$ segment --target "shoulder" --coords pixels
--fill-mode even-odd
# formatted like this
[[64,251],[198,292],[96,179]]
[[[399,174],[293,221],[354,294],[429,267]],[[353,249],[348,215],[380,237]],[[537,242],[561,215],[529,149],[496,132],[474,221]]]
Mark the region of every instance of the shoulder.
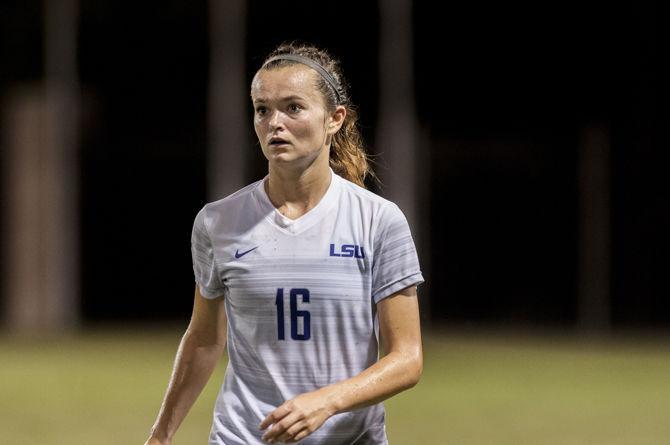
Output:
[[358,208],[363,212],[369,215],[372,220],[369,222],[383,224],[390,219],[404,218],[404,214],[396,203],[358,185],[345,179],[340,177],[340,180],[342,184],[343,194],[347,206],[354,208]]
[[199,212],[207,216],[211,216],[217,213],[229,211],[238,208],[243,207],[247,204],[249,200],[253,198],[253,193],[259,185],[262,180],[259,180],[248,185],[225,197],[218,200],[206,203]]
[[217,226],[225,221],[231,222],[231,216],[245,214],[244,209],[249,209],[254,198],[253,193],[257,188],[262,180],[260,180],[246,186],[231,194],[218,200],[206,203],[199,211],[195,218],[195,225],[207,228]]
[[339,179],[342,184],[342,188],[345,196],[348,196],[350,200],[353,200],[377,209],[382,210],[388,208],[397,208],[397,205],[393,202],[377,194],[339,176]]

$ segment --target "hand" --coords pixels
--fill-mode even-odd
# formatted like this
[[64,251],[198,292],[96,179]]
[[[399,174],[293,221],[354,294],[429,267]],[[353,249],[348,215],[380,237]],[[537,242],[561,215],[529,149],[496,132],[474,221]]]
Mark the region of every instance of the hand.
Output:
[[315,431],[330,417],[335,413],[335,409],[331,402],[327,389],[323,388],[316,391],[305,393],[285,402],[268,415],[259,426],[262,431],[271,426],[263,435],[262,440],[272,443],[277,442],[293,443],[303,439]]

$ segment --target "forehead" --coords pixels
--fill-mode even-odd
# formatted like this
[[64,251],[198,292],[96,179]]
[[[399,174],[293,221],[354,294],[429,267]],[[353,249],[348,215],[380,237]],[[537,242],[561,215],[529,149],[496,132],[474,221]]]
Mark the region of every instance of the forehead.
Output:
[[297,64],[268,70],[263,69],[258,72],[252,81],[251,90],[252,99],[257,100],[274,100],[290,96],[299,96],[306,99],[321,100],[320,93],[316,87],[316,79],[317,73],[305,66]]

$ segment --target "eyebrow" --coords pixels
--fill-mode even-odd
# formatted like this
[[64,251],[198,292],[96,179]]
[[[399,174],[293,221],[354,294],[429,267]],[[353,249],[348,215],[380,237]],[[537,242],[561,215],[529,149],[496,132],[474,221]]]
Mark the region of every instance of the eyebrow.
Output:
[[[305,98],[297,95],[293,95],[289,96],[283,97],[279,99],[280,102],[284,102],[294,100],[306,100]],[[268,102],[268,99],[261,97],[260,97],[253,100],[254,103],[259,102]]]

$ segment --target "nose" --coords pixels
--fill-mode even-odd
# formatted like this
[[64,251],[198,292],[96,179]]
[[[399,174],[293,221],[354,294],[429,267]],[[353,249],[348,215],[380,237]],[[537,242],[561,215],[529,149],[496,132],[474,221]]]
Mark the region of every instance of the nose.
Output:
[[281,116],[281,112],[278,110],[274,110],[271,115],[268,121],[271,130],[283,129],[283,122]]

